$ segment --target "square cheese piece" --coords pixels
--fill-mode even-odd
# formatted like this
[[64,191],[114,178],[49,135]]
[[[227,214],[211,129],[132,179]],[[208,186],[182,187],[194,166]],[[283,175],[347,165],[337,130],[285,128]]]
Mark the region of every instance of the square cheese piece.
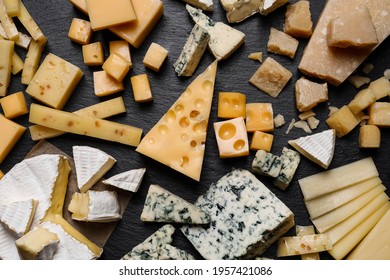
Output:
[[246,128],[248,132],[261,131],[266,132],[270,132],[274,130],[273,109],[271,103],[248,103],[246,106]]
[[253,135],[250,147],[251,150],[263,150],[267,152],[270,152],[271,150],[274,137],[272,134],[265,133],[260,131],[255,131]]
[[227,119],[241,117],[246,118],[246,97],[244,94],[236,92],[219,92],[218,105],[218,117]]
[[368,112],[369,114],[368,124],[375,125],[379,127],[390,127],[390,103],[388,102],[376,102],[369,106]]
[[126,60],[119,55],[115,53],[112,53],[103,64],[102,66],[103,70],[117,81],[120,82],[122,81],[128,72],[130,68],[130,66]]
[[86,2],[87,8],[91,23],[91,26],[94,31],[104,29],[109,27],[127,23],[137,20],[136,14],[133,8],[132,1],[126,0],[113,0],[109,1],[105,0],[85,0]]
[[337,111],[330,116],[326,121],[326,122],[330,128],[335,129],[337,137],[341,138],[340,137],[344,136],[350,132],[354,128],[359,124],[359,122],[349,108],[345,105]]
[[241,169],[236,169],[222,177],[221,179],[211,185],[208,191],[196,201],[195,205],[199,207],[211,216],[211,221],[210,226],[206,227],[200,226],[185,226],[180,229],[204,258],[209,260],[213,259],[217,260],[228,259],[249,259],[260,255],[272,244],[285,234],[294,224],[294,216],[290,209],[280,200],[261,182],[249,171]]
[[284,32],[294,37],[301,38],[307,38],[311,37],[313,24],[312,22],[310,8],[310,2],[306,0],[302,0],[287,6],[285,17],[284,28]]
[[168,52],[165,48],[156,43],[152,43],[149,48],[143,60],[143,64],[148,68],[157,72],[159,71],[166,58],[167,58]]
[[84,63],[89,66],[95,66],[102,65],[104,62],[104,57],[103,46],[101,42],[90,43],[92,44],[83,45],[82,47],[82,51]]
[[56,109],[62,109],[68,100],[84,74],[78,67],[51,53],[49,53],[41,64],[27,88],[26,91],[29,95],[47,105]]
[[129,63],[130,67],[132,67],[132,61],[131,56],[129,43],[127,41],[123,40],[117,40],[115,41],[110,41],[109,44],[109,50],[110,54],[113,53],[115,53],[119,55],[123,58]]
[[9,119],[15,118],[28,113],[28,110],[25,98],[23,92],[19,92],[12,94],[0,99],[0,104],[3,110],[5,117]]
[[68,38],[72,41],[76,43],[84,45],[89,43],[91,39],[93,31],[92,31],[90,22],[77,18],[73,18],[70,27],[68,34]]
[[301,112],[307,111],[316,106],[318,103],[323,102],[328,100],[328,90],[327,83],[316,83],[302,77],[296,82],[295,87],[295,93],[296,105],[297,109]]
[[133,90],[134,98],[136,102],[145,102],[153,100],[152,92],[147,74],[143,74],[131,77],[131,83]]
[[280,93],[291,78],[292,77],[292,73],[272,58],[268,57],[250,79],[249,82],[261,90],[273,97],[276,98]]
[[125,89],[124,88],[123,82],[119,82],[117,81],[109,75],[103,70],[104,71],[97,71],[93,73],[94,87],[94,92],[96,96],[101,97],[113,94],[121,91]]
[[10,120],[9,120],[2,115],[0,113],[0,129],[1,133],[0,150],[0,165],[15,145],[22,135],[25,132],[26,128]]
[[299,44],[299,41],[287,34],[274,28],[271,28],[268,42],[267,47],[268,51],[274,53],[287,56],[291,58],[294,58],[296,52]]
[[380,130],[377,126],[373,125],[365,125],[360,127],[359,136],[359,148],[380,148],[381,138],[381,134]]
[[249,154],[249,150],[248,139],[244,119],[241,117],[233,119],[214,123],[214,128],[218,146],[220,158],[229,158],[236,157],[245,156]]
[[390,96],[390,82],[387,78],[383,77],[380,78],[370,83],[368,88],[371,90],[372,90],[376,97],[376,100],[378,100],[387,96]]

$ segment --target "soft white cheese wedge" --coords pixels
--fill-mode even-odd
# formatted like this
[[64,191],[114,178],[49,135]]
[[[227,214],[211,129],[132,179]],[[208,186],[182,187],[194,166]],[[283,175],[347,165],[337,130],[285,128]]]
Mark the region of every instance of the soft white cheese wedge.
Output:
[[261,4],[264,0],[220,0],[221,3],[223,8],[226,12],[227,21],[231,23],[236,22],[240,22],[253,15],[259,12],[259,8]]
[[146,168],[141,168],[139,169],[135,169],[124,172],[113,176],[107,179],[102,181],[102,183],[116,187],[124,190],[133,192],[137,192],[142,182],[144,175],[146,171]]
[[304,156],[327,170],[332,160],[334,155],[335,143],[336,134],[334,129],[329,129],[322,132],[292,140],[287,142],[292,146]]
[[86,146],[73,146],[73,155],[76,168],[76,171],[78,186],[81,192],[86,192],[106,174],[112,167],[116,162],[114,158],[106,153],[98,149],[92,147]]

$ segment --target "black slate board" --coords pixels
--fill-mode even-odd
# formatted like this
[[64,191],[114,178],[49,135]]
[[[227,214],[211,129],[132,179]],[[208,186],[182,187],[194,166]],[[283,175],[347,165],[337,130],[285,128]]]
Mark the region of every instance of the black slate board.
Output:
[[[189,78],[179,78],[174,71],[172,65],[178,56],[193,24],[185,9],[185,3],[177,0],[163,0],[165,8],[164,15],[150,35],[139,49],[132,48],[133,68],[125,79],[126,90],[118,95],[124,96],[127,113],[110,119],[116,121],[141,127],[147,132],[154,125],[194,78],[203,71],[214,59],[210,53],[206,52],[193,76]],[[106,176],[110,176],[132,168],[147,167],[147,172],[140,190],[133,197],[116,229],[104,248],[102,259],[118,259],[160,227],[160,224],[141,223],[139,219],[149,184],[158,184],[189,201],[193,202],[206,191],[211,183],[217,180],[235,167],[250,168],[254,155],[253,150],[249,156],[235,159],[219,159],[216,141],[212,125],[209,125],[203,169],[200,183],[196,182],[158,163],[137,153],[132,147],[68,134],[49,141],[70,156],[73,145],[88,145],[104,150],[117,159],[117,163]],[[217,121],[217,99],[219,91],[238,91],[246,94],[248,102],[273,102],[274,114],[283,114],[287,122],[298,116],[294,99],[294,83],[302,74],[296,69],[307,41],[301,39],[297,54],[294,59],[267,53],[266,48],[270,27],[282,29],[284,18],[285,6],[266,17],[255,15],[241,23],[232,25],[246,34],[245,44],[226,61],[219,63],[214,97],[210,119],[210,124]],[[68,111],[73,111],[112,97],[99,98],[94,95],[92,73],[100,68],[88,68],[82,61],[81,46],[70,41],[67,37],[68,30],[73,17],[88,19],[83,13],[74,8],[67,0],[24,0],[25,5],[48,39],[45,55],[51,52],[78,66],[84,71],[85,75],[64,109]],[[334,168],[371,155],[376,164],[384,185],[390,186],[390,165],[388,161],[390,154],[390,133],[388,129],[382,129],[382,147],[377,150],[362,150],[358,148],[358,128],[336,142],[336,152],[330,168]],[[281,63],[293,73],[293,77],[279,97],[274,99],[263,93],[248,83],[249,79],[261,64],[247,59],[248,53],[263,51],[264,57],[271,56]],[[296,224],[303,225],[310,224],[298,184],[297,179],[322,171],[320,167],[303,158],[293,181],[286,191],[281,191],[273,186],[271,181],[263,177],[259,178],[294,212]],[[133,100],[129,77],[140,73],[148,73],[155,101],[147,104],[137,104]],[[159,73],[147,70],[141,62],[151,42],[157,42],[169,50],[169,56]],[[0,169],[6,172],[23,159],[35,144],[30,138],[29,132],[26,132],[4,162],[0,165]],[[365,61],[374,64],[376,68],[368,75],[374,79],[379,78],[385,69],[390,68],[389,57],[390,40],[388,39]],[[337,87],[329,86],[329,104],[340,107],[350,101],[357,91],[352,85],[347,82]],[[287,141],[307,134],[301,130],[295,128],[286,136],[287,125],[274,131],[273,153],[280,154],[283,147],[288,146]],[[201,257],[178,229],[174,236],[173,244],[194,254],[197,258]],[[108,56],[108,41],[119,39],[107,30],[93,33],[92,42],[101,40],[104,44],[106,57]],[[317,131],[328,129],[325,121],[328,111],[328,103],[324,103],[314,109],[321,122]],[[207,14],[214,20],[226,22],[225,14],[218,1],[214,0],[215,11]],[[316,23],[326,1],[311,1],[312,21]],[[9,89],[10,93],[25,90],[19,75],[13,78]],[[275,258],[275,244],[262,255],[269,258]],[[25,126],[29,125],[27,115],[14,120]],[[17,48],[18,53],[24,58],[25,52]],[[324,252],[321,257],[327,259],[331,257]],[[26,96],[28,104],[32,102],[30,97]],[[294,235],[294,229],[288,233]]]

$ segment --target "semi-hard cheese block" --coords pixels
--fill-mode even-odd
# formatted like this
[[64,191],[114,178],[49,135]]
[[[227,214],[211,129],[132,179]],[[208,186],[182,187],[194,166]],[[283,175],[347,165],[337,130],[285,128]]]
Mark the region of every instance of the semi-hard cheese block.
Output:
[[325,6],[311,38],[306,48],[303,56],[298,67],[300,71],[307,75],[323,79],[336,86],[340,84],[347,79],[368,56],[374,49],[362,50],[355,51],[348,49],[337,48],[329,47],[327,43],[328,25],[332,19],[347,13],[362,6],[366,6],[371,14],[372,20],[376,29],[379,43],[383,42],[390,33],[390,2],[386,1],[358,0],[345,1],[341,0],[328,0]]
[[299,111],[302,112],[308,111],[320,103],[328,100],[328,88],[327,83],[315,83],[303,77],[296,81],[295,86],[295,94],[296,106]]
[[191,83],[183,93],[152,129],[147,133],[135,150],[158,161],[198,181],[200,178],[204,154],[208,123],[213,95],[217,66],[217,61],[215,61],[201,74]]
[[8,39],[13,41],[17,41],[19,36],[18,30],[17,29],[12,19],[7,13],[6,8],[4,4],[4,1],[0,1],[0,17],[1,25],[2,25],[4,29]]
[[[304,226],[296,225],[296,232],[297,236],[302,236],[315,234],[315,230],[313,226]],[[318,252],[314,253],[310,253],[301,255],[301,259],[304,260],[319,260],[320,258],[320,256]]]
[[252,137],[250,148],[252,150],[263,150],[267,152],[270,152],[272,147],[273,139],[274,138],[272,134],[261,132],[263,131],[255,131]]
[[356,115],[363,110],[376,101],[376,96],[374,92],[370,88],[366,88],[357,93],[356,95],[351,102],[347,105],[348,107],[354,115]]
[[277,257],[282,257],[298,255],[307,254],[326,251],[332,249],[333,244],[331,240],[327,234],[313,234],[311,235],[297,236],[287,237],[283,237],[278,240],[277,253]]
[[20,8],[20,0],[3,0],[6,10],[7,14],[11,17],[15,17],[19,14]]
[[330,128],[335,130],[336,132],[337,137],[340,138],[346,135],[352,131],[359,123],[358,119],[356,117],[351,111],[347,105],[345,105],[342,107],[330,116],[326,121],[327,124]]
[[259,8],[263,0],[248,0],[244,1],[238,0],[222,0],[220,1],[221,3],[223,8],[226,12],[226,16],[229,23],[233,23],[240,22],[253,15],[259,12]]
[[301,158],[299,153],[293,150],[284,147],[281,156],[279,157],[281,162],[281,168],[279,174],[274,180],[273,182],[275,186],[276,186],[282,190],[284,190],[288,187],[292,180],[294,176],[299,165],[300,161]]
[[129,64],[126,60],[116,53],[111,53],[107,60],[103,63],[102,67],[104,71],[118,82],[122,82],[124,78],[128,72],[130,68]]
[[89,44],[90,41],[92,36],[92,31],[90,22],[88,21],[77,18],[73,18],[68,32],[68,38],[74,42],[82,45]]
[[110,54],[112,53],[116,53],[126,60],[130,65],[131,68],[132,64],[132,61],[131,56],[129,43],[127,41],[123,40],[118,40],[114,41],[110,41],[109,44],[109,50]]
[[53,54],[49,53],[44,60],[38,69],[26,90],[29,95],[47,105],[56,109],[62,109],[70,97],[73,91],[83,76],[83,72],[76,66]]
[[149,79],[147,74],[139,74],[141,75],[136,75],[131,77],[130,79],[133,91],[134,99],[137,102],[145,102],[152,101],[153,99],[152,91],[150,85]]
[[275,28],[271,27],[270,32],[269,39],[267,45],[267,50],[270,52],[278,54],[287,56],[291,58],[294,58],[299,44],[299,41],[291,36],[283,32],[278,30]]
[[107,96],[124,90],[124,85],[122,81],[118,81],[109,75],[106,71],[102,70],[103,71],[97,71],[93,73],[94,88],[94,92],[96,96],[101,97]]
[[385,97],[390,95],[390,83],[389,79],[385,77],[382,77],[370,83],[368,88],[374,92],[376,96],[376,100],[378,100]]
[[102,181],[102,183],[116,187],[125,190],[133,192],[137,192],[142,182],[146,169],[144,168],[140,168],[138,169],[134,169],[120,173]]
[[153,42],[149,47],[147,51],[143,60],[143,64],[148,68],[153,70],[157,72],[159,71],[162,65],[166,59],[168,54],[168,50],[165,49],[165,48],[158,44]]
[[87,146],[73,146],[73,157],[75,162],[78,187],[82,193],[86,192],[108,172],[116,162],[114,158],[108,154],[96,148],[91,147]]
[[7,96],[0,99],[0,104],[3,110],[5,117],[9,119],[15,118],[28,113],[28,110],[25,98],[23,92],[18,92]]
[[7,92],[7,89],[9,85],[11,76],[12,60],[12,55],[14,51],[14,42],[12,41],[4,40],[0,40],[0,97],[5,96]]
[[218,101],[218,117],[221,118],[228,118],[226,119],[233,118],[241,117],[245,118],[246,116],[246,97],[244,94],[236,92],[219,92]]
[[305,0],[301,0],[293,4],[288,5],[286,9],[284,27],[283,25],[284,32],[294,37],[301,38],[307,38],[311,37],[313,24],[311,17],[310,6],[310,2]]
[[167,224],[162,227],[150,236],[144,241],[135,247],[124,256],[123,255],[122,260],[158,260],[159,256],[158,252],[161,244],[170,244],[172,241],[172,236],[175,230],[174,226]]
[[12,57],[12,64],[11,71],[13,75],[16,75],[22,71],[24,66],[24,63],[20,56],[14,51]]
[[184,226],[181,229],[184,234],[205,259],[245,259],[252,258],[261,254],[273,243],[286,233],[294,224],[294,215],[271,191],[252,174],[245,170],[237,169],[222,177],[221,179],[211,185],[207,193],[198,198],[196,204],[210,215],[211,222],[209,227],[195,226]]
[[274,130],[273,111],[272,103],[247,103],[246,106],[246,130],[249,132],[260,131],[267,132],[271,132]]
[[0,130],[2,133],[2,139],[0,142],[0,163],[3,162],[3,161],[10,152],[15,145],[23,134],[25,132],[26,128],[6,118],[1,114],[0,115]]
[[161,243],[158,249],[158,254],[159,260],[195,260],[195,258],[190,254],[184,250],[175,247],[167,243]]
[[82,51],[84,63],[89,66],[95,66],[102,65],[104,61],[104,57],[103,48],[102,42],[95,42],[90,44],[84,45],[82,47]]
[[369,114],[368,124],[373,125],[375,125],[379,127],[390,127],[390,103],[388,102],[376,102],[369,106],[368,112]]
[[263,150],[258,150],[260,151],[257,151],[254,159],[252,163],[252,171],[257,174],[262,175],[269,176],[275,178],[279,175],[281,170],[282,164],[280,157],[274,155]]
[[359,134],[359,148],[378,148],[380,147],[381,139],[381,132],[379,128],[377,126],[373,125],[364,125],[360,127]]
[[209,215],[199,208],[165,189],[157,185],[150,185],[145,201],[142,213],[140,217],[141,221],[152,222],[180,223],[187,224],[206,224],[210,223],[210,219]]

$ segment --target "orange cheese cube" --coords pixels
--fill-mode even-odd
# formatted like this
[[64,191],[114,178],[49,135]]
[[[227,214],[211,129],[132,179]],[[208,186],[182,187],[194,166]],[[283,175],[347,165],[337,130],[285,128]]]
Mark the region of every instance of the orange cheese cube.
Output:
[[255,131],[253,135],[250,147],[251,150],[263,150],[267,152],[270,152],[272,147],[273,139],[274,138],[272,134],[265,133],[260,131]]
[[82,51],[84,63],[89,66],[96,66],[101,65],[104,63],[104,59],[103,46],[101,42],[90,43],[92,44],[83,45],[82,47]]
[[131,77],[131,82],[133,90],[134,98],[136,102],[145,102],[153,100],[152,92],[150,86],[149,80],[147,74],[143,74]]
[[124,88],[123,82],[118,82],[104,71],[98,71],[93,73],[94,87],[94,92],[96,96],[101,97],[113,94],[121,91],[125,89]]
[[164,48],[158,44],[154,43],[152,43],[149,48],[144,58],[143,63],[146,67],[157,72],[159,71],[168,54],[168,51]]
[[244,94],[236,92],[220,92],[219,94],[218,105],[218,117],[221,118],[227,118],[225,119],[241,117],[246,118],[246,97]]
[[246,105],[246,128],[248,132],[261,131],[266,132],[270,132],[274,130],[273,112],[272,103],[250,103]]
[[28,113],[28,110],[25,98],[23,92],[19,92],[12,94],[0,99],[0,104],[3,110],[5,117],[9,119],[15,118]]
[[84,45],[85,44],[89,44],[90,41],[92,36],[92,31],[90,22],[77,18],[73,18],[71,24],[68,34],[68,38],[74,42],[80,44]]
[[15,145],[22,135],[25,132],[26,128],[10,120],[9,120],[2,115],[0,113],[0,130],[1,134],[0,149],[0,165]]
[[119,55],[113,52],[103,64],[102,66],[103,70],[117,81],[120,82],[122,81],[128,72],[130,68],[130,66],[126,60]]
[[132,64],[132,61],[131,56],[129,43],[127,41],[123,40],[119,40],[115,41],[110,41],[109,44],[109,50],[110,54],[115,53],[119,55],[127,61],[130,65],[131,68]]

